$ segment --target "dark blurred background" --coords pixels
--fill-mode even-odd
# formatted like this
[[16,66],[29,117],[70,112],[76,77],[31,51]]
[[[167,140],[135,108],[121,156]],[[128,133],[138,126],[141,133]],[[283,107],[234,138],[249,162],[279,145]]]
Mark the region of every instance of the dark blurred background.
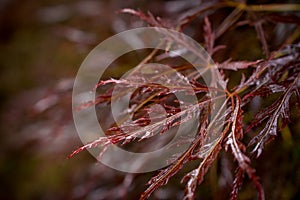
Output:
[[[118,173],[96,163],[94,158],[87,153],[83,153],[72,159],[67,159],[68,154],[81,145],[71,117],[71,92],[74,79],[82,61],[96,45],[113,34],[130,28],[134,21],[128,16],[115,14],[117,10],[126,7],[144,8],[151,4],[146,1],[97,0],[45,0],[41,1],[31,0],[0,0],[0,7],[0,95],[1,123],[0,146],[0,199],[102,199],[106,197],[95,188],[108,188],[123,182],[122,178],[116,179]],[[143,25],[136,20],[136,26]],[[92,192],[94,189],[97,195]]]
[[[96,162],[90,154],[83,152],[71,159],[67,159],[68,155],[81,144],[72,120],[71,103],[71,93],[74,79],[82,61],[95,46],[108,37],[122,31],[136,27],[145,26],[145,24],[135,17],[115,13],[122,8],[133,8],[145,11],[149,10],[154,14],[162,17],[168,16],[169,21],[177,13],[193,7],[198,1],[184,1],[108,0],[44,0],[40,1],[32,0],[0,0],[0,106],[1,112],[0,131],[0,199],[120,199],[129,191],[128,199],[136,199],[138,194],[144,190],[146,181],[153,174],[149,173],[142,177],[129,175],[110,169]],[[287,199],[294,198],[300,186],[299,158],[300,154],[299,136],[292,134],[287,135],[293,135],[294,139],[286,138],[282,150],[276,153],[277,146],[282,144],[278,142],[272,143],[258,162],[264,162],[263,166],[258,165],[259,169],[258,173],[262,178],[270,198],[273,194],[278,199]],[[153,198],[158,199],[181,198],[184,185],[172,185],[156,192]],[[260,48],[258,41],[250,50],[240,46],[238,52],[229,55],[233,57],[242,52],[241,58],[258,58],[262,55],[255,47]],[[200,192],[205,199],[217,198],[210,185],[215,179],[216,167],[207,178],[212,182],[205,183]],[[246,184],[246,190],[241,195],[242,199],[251,199],[256,190]],[[300,130],[298,122],[291,131]],[[173,180],[180,182],[180,175]],[[226,52],[220,55],[226,58]],[[255,39],[256,35],[250,34]]]

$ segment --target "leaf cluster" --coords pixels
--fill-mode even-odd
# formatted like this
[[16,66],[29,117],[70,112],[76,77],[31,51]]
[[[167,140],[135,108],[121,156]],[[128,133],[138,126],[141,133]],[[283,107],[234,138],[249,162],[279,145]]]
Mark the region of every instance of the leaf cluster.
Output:
[[[129,78],[101,80],[95,88],[100,91],[101,87],[106,89],[97,96],[95,101],[84,103],[77,108],[82,109],[97,105],[110,105],[111,101],[124,97],[131,91],[130,102],[130,109],[124,111],[117,121],[111,123],[110,127],[106,131],[106,135],[81,147],[73,152],[70,157],[86,149],[102,146],[99,156],[104,154],[107,147],[111,145],[130,146],[140,143],[146,144],[135,148],[141,150],[153,146],[159,137],[165,144],[168,140],[168,131],[192,120],[195,116],[197,108],[201,111],[197,133],[193,138],[188,137],[182,138],[178,141],[177,146],[187,142],[191,144],[183,154],[171,158],[172,164],[160,171],[148,181],[148,188],[141,194],[140,199],[147,199],[155,190],[168,183],[169,179],[191,162],[199,163],[192,170],[182,177],[181,183],[185,184],[185,190],[184,199],[195,199],[197,188],[204,180],[205,175],[222,151],[230,152],[236,164],[235,177],[231,184],[231,199],[237,199],[239,190],[246,176],[250,179],[257,190],[259,199],[265,199],[264,191],[256,172],[250,163],[261,155],[266,144],[275,138],[282,129],[290,123],[292,112],[299,113],[300,96],[299,92],[300,82],[300,57],[299,28],[295,28],[293,33],[285,37],[275,49],[268,41],[268,32],[263,29],[270,24],[284,23],[299,24],[299,17],[292,12],[287,15],[280,11],[299,11],[300,5],[278,4],[258,5],[247,5],[243,3],[220,1],[220,2],[201,3],[198,7],[184,13],[173,23],[154,16],[153,14],[127,8],[120,11],[122,13],[127,13],[138,17],[150,26],[166,28],[184,32],[194,23],[202,25],[201,37],[197,39],[202,43],[209,55],[217,61],[215,65],[221,73],[224,85],[224,96],[208,97],[209,90],[217,90],[219,89],[204,84],[198,71],[186,63],[169,63],[170,67],[186,77],[193,90],[197,95],[197,105],[186,107],[180,107],[180,103],[173,93],[184,93],[190,95],[188,90],[169,75],[174,72],[155,70],[149,73],[149,78],[142,77],[138,67]],[[263,53],[259,59],[249,61],[243,60],[222,59],[218,53],[227,50],[228,46],[221,44],[222,38],[231,31],[237,29],[243,25],[255,31]],[[147,63],[152,60],[173,59],[172,55],[153,50],[141,63]],[[216,11],[225,8],[231,11],[220,24],[212,24],[210,20]],[[212,120],[210,115],[212,110],[211,101],[220,98],[226,98],[219,108],[225,112],[217,112]],[[183,43],[186,48],[193,48],[191,44],[186,41],[175,41]],[[250,110],[251,106],[258,107],[259,111],[255,114]],[[167,83],[168,87],[156,84],[157,80]],[[114,96],[113,91],[117,87],[121,90]],[[169,37],[168,42],[181,39]],[[156,115],[164,108],[164,115]],[[253,115],[251,123],[248,119],[249,115]],[[265,104],[259,102],[269,99]],[[151,141],[152,137],[157,139]],[[218,127],[222,127],[221,131]]]

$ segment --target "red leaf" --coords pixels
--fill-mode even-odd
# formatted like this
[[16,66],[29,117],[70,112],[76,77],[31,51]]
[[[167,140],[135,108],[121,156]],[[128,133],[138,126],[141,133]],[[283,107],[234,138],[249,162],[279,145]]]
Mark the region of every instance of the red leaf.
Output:
[[258,153],[257,154],[257,158],[261,153],[265,143],[267,142],[275,136],[276,136],[279,129],[278,126],[279,117],[281,117],[283,121],[283,126],[289,122],[290,115],[289,106],[290,108],[289,102],[291,98],[292,95],[295,94],[298,89],[297,83],[300,75],[300,72],[297,77],[289,86],[280,98],[274,102],[274,103],[263,110],[256,115],[254,120],[253,121],[248,127],[247,129],[248,131],[259,124],[261,124],[265,119],[269,119],[268,120],[264,128],[249,142],[248,146],[250,146],[256,143],[256,145],[252,152]]

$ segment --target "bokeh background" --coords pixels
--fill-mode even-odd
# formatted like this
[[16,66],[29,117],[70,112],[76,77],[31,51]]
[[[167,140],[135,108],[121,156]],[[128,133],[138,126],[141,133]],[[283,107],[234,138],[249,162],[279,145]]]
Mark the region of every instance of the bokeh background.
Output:
[[[139,193],[146,188],[145,184],[147,180],[153,173],[142,175],[135,175],[125,174],[108,168],[96,162],[94,158],[85,151],[71,159],[67,159],[68,155],[81,144],[72,120],[71,101],[71,95],[73,82],[81,63],[90,51],[99,43],[110,36],[122,31],[136,27],[145,26],[145,24],[135,17],[115,13],[122,8],[133,8],[145,11],[149,10],[154,14],[172,20],[175,14],[193,7],[198,1],[184,1],[108,0],[44,0],[40,1],[32,0],[0,0],[0,110],[0,199],[50,199],[122,199],[128,191],[127,199],[136,199]],[[299,167],[300,149],[300,139],[299,134],[293,134],[300,130],[300,123],[295,123],[288,138],[281,137],[270,145],[262,157],[255,164],[266,188],[267,197],[271,199],[299,199],[300,177]],[[241,43],[234,41],[238,46],[236,51],[219,54],[221,60],[227,56],[245,59],[258,59],[261,55],[259,42],[251,43],[251,48],[245,46],[246,40]],[[216,192],[216,187],[211,185],[216,182],[217,167],[213,167],[200,191],[204,199],[222,199],[222,191]],[[184,185],[177,185],[172,184],[156,192],[152,198],[160,199],[181,198]],[[241,199],[252,199],[255,192],[251,184],[246,184],[245,189],[241,194]],[[257,39],[254,32],[247,38]],[[174,180],[180,182],[180,176],[175,176]],[[230,43],[229,39],[224,38],[222,42]]]
[[[0,199],[101,199],[106,197],[95,188],[109,188],[113,185],[117,186],[123,179],[117,179],[118,172],[108,169],[95,161],[89,154],[84,152],[73,159],[67,159],[68,155],[74,150],[81,145],[71,117],[71,93],[74,79],[82,61],[97,44],[112,35],[129,28],[133,22],[130,16],[115,14],[120,9],[126,7],[146,7],[151,4],[145,1],[128,1],[64,0],[45,0],[41,1],[31,0],[0,0],[0,7],[0,97],[1,106],[0,163]],[[142,25],[137,22],[136,26]]]

